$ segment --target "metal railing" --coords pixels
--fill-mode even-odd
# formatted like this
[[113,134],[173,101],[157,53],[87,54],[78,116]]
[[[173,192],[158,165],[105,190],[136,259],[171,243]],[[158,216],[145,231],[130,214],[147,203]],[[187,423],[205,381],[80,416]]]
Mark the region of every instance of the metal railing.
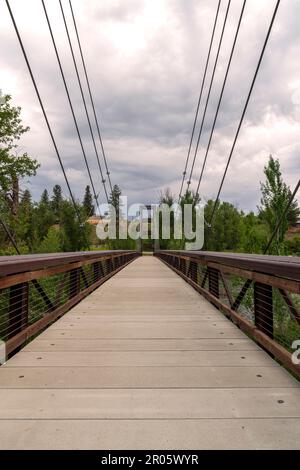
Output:
[[182,277],[229,318],[248,335],[256,341],[276,359],[299,377],[300,375],[299,355],[295,354],[296,350],[300,350],[300,258],[295,257],[239,254],[232,253],[173,251],[157,251],[155,255]]
[[38,333],[125,266],[140,254],[134,251],[88,251],[90,252],[59,253],[35,255],[5,256],[0,257],[0,340],[5,341],[6,355],[10,354],[34,335]]

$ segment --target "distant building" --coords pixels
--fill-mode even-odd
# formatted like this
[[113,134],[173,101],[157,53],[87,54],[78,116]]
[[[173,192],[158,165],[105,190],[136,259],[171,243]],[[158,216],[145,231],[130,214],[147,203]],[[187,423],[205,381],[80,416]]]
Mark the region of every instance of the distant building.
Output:
[[99,216],[93,215],[95,216],[92,216],[87,219],[87,223],[89,223],[91,225],[96,225],[103,219]]
[[297,222],[290,226],[287,231],[285,237],[288,241],[289,240],[295,237],[300,235],[300,221],[298,218]]

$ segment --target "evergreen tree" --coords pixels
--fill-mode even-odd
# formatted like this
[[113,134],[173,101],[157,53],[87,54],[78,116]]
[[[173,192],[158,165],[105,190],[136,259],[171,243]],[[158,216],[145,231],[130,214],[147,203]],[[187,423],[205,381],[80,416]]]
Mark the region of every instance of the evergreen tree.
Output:
[[[172,210],[170,213],[170,239],[163,239],[163,222],[162,215],[163,214],[159,213],[159,243],[160,249],[169,249],[173,248],[172,243],[174,236],[174,213]],[[158,199],[159,206],[166,205],[170,208],[175,202],[175,197],[171,192],[170,188],[165,188],[164,190],[160,191],[159,196],[159,201]]]
[[45,209],[46,207],[49,208],[49,195],[47,189],[45,189],[42,194],[41,196],[40,203],[42,205],[44,205]]
[[53,211],[57,218],[58,217],[59,217],[60,210],[63,198],[62,195],[62,189],[60,185],[56,184],[53,188],[53,193],[51,201],[51,206]]
[[121,190],[118,185],[114,185],[109,199],[109,204],[114,207],[116,214],[116,234],[118,239],[119,231],[119,223],[120,219],[121,211],[122,210],[120,202]]
[[117,211],[117,209],[121,210],[120,203],[121,190],[118,185],[114,185],[111,193],[109,198],[109,202]]
[[15,226],[15,235],[19,242],[25,242],[28,247],[29,247],[30,251],[34,251],[37,240],[36,230],[34,220],[34,205],[32,202],[32,197],[30,192],[27,188],[24,192],[20,201],[19,211],[19,215],[18,220]]
[[42,194],[40,201],[37,206],[35,213],[35,225],[37,229],[37,232],[39,240],[43,240],[47,233],[50,227],[56,223],[56,217],[51,207],[51,206],[47,189],[45,189]]
[[90,186],[88,184],[85,189],[85,192],[83,202],[83,207],[87,218],[93,215],[94,215],[94,211],[93,198],[91,192]]
[[21,198],[20,204],[20,208],[21,207],[28,211],[32,205],[32,197],[30,191],[27,189],[25,189]]

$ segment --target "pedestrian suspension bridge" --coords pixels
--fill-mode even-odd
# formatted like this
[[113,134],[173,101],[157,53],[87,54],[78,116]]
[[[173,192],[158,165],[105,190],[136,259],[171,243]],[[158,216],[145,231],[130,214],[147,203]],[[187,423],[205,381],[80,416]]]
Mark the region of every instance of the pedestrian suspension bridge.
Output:
[[182,252],[160,251],[151,256],[141,256],[138,252],[114,251],[2,257],[0,261],[0,298],[1,336],[5,341],[8,360],[0,369],[0,448],[5,449],[128,449],[132,448],[199,449],[240,449],[298,448],[300,435],[300,392],[298,380],[300,367],[293,359],[290,341],[299,333],[300,315],[294,300],[300,292],[300,264],[297,258],[205,252]]

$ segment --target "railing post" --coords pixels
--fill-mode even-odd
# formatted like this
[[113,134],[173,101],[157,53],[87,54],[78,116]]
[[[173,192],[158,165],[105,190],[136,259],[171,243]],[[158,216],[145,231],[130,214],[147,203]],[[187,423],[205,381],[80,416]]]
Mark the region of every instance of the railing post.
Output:
[[76,295],[80,292],[80,273],[79,268],[75,268],[75,269],[70,270],[70,274],[69,277],[70,281],[69,290],[69,297],[70,299]]
[[14,336],[28,326],[28,315],[29,293],[29,287],[28,282],[24,282],[10,287],[9,296],[9,310],[8,314],[9,318],[8,339]]
[[208,278],[209,288],[209,292],[217,298],[219,298],[219,272],[218,270],[214,268],[209,267],[207,268],[208,272]]
[[256,282],[255,281],[254,286],[254,306],[255,324],[258,329],[273,339],[273,305],[272,286]]

